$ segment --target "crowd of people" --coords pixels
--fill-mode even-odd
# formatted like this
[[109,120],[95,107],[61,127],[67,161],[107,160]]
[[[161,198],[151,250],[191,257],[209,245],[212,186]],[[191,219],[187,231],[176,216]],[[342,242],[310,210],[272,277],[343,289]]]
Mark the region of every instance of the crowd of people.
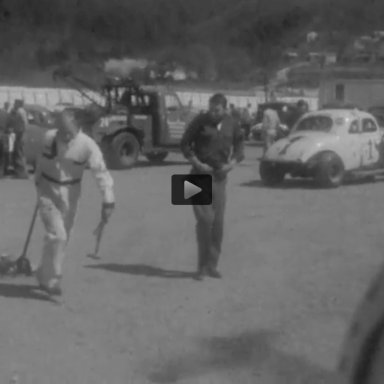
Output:
[[[301,117],[309,111],[309,105],[305,100],[301,99],[297,103],[295,107],[294,113],[292,113],[284,119],[279,112],[275,108],[269,107],[264,110],[261,116],[261,137],[263,145],[264,154],[275,141],[289,133],[290,130]],[[258,123],[257,118],[257,110],[252,110],[251,104],[248,104],[246,108],[237,109],[234,104],[230,104],[229,112],[234,119],[238,121],[242,130],[245,140],[250,138],[251,131],[253,126]]]

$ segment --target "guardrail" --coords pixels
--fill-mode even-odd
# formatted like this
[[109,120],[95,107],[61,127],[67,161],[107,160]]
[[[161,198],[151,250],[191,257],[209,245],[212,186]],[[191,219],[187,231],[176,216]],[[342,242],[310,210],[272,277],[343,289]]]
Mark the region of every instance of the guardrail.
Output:
[[[7,101],[11,103],[18,98],[24,99],[26,104],[38,104],[48,107],[52,107],[59,103],[69,103],[80,106],[89,103],[88,99],[81,95],[78,91],[70,89],[42,88],[14,87],[0,86],[0,103],[2,104]],[[236,107],[241,108],[246,107],[249,103],[252,109],[256,110],[259,103],[265,102],[264,92],[257,92],[253,95],[249,93],[244,95],[239,95],[239,92],[232,94],[228,90],[227,95],[229,103],[233,103]],[[200,109],[206,109],[208,100],[212,93],[206,92],[184,92],[177,92],[184,105],[191,104],[193,108]],[[301,98],[307,101],[312,111],[318,109],[318,98],[313,96],[309,97],[302,96],[293,97],[289,96],[277,95],[278,100],[290,102],[295,102]],[[99,94],[91,92],[85,92],[98,101],[102,102],[103,100]]]

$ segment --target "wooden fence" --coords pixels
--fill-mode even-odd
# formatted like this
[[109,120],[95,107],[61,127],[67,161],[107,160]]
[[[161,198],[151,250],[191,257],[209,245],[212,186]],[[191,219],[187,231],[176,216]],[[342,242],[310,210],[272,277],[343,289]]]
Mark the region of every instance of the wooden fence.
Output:
[[[83,105],[89,102],[87,98],[81,95],[78,91],[69,89],[34,88],[20,87],[12,87],[0,86],[0,103],[2,104],[7,101],[13,103],[14,100],[19,98],[24,99],[26,104],[39,104],[50,108],[59,103],[70,103],[76,105]],[[249,104],[256,110],[258,103],[263,103],[265,100],[264,94],[261,92],[239,94],[239,92],[234,93],[226,92],[229,102],[240,108],[245,107]],[[194,108],[199,109],[205,109],[208,103],[208,100],[212,93],[206,92],[181,91],[183,92],[177,92],[183,104],[190,105]],[[295,102],[300,99],[306,100],[309,104],[312,111],[318,109],[318,97],[314,96],[295,97],[278,95],[278,100],[291,102]],[[101,103],[103,100],[99,94],[88,92],[86,93]]]

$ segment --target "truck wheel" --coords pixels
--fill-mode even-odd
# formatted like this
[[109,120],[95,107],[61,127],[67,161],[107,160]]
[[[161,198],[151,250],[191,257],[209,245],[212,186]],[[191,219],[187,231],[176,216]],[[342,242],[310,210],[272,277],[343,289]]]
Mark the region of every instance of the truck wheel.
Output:
[[272,164],[269,162],[262,161],[260,162],[259,171],[262,182],[266,185],[271,186],[277,185],[283,182],[285,175],[285,171],[278,165]]
[[168,155],[168,152],[164,151],[166,152],[155,152],[149,153],[145,155],[148,161],[152,162],[153,163],[160,163],[164,161]]
[[320,187],[329,188],[335,188],[341,185],[343,181],[345,174],[344,165],[341,159],[334,153],[330,152],[327,152],[321,155],[317,169],[315,178]]
[[115,169],[125,169],[133,167],[137,162],[140,151],[140,145],[137,139],[134,135],[130,133],[125,132],[119,134],[110,141],[107,150],[106,149],[107,155],[107,162],[110,168]]

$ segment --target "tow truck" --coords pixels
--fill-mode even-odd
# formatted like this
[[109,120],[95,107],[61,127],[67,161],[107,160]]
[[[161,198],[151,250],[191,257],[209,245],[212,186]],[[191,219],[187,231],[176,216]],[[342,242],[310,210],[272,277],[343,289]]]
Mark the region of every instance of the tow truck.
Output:
[[144,155],[151,163],[157,163],[165,160],[169,152],[178,151],[181,138],[188,124],[196,114],[183,105],[177,94],[166,86],[146,85],[141,86],[131,77],[107,77],[99,93],[104,101],[102,104],[83,89],[94,92],[94,88],[68,70],[59,68],[52,74],[55,80],[63,81],[76,89],[91,102],[89,108],[77,108],[83,115],[83,129],[88,134],[98,143],[102,150],[107,164],[110,169],[125,169],[133,167],[137,162],[140,154]]

